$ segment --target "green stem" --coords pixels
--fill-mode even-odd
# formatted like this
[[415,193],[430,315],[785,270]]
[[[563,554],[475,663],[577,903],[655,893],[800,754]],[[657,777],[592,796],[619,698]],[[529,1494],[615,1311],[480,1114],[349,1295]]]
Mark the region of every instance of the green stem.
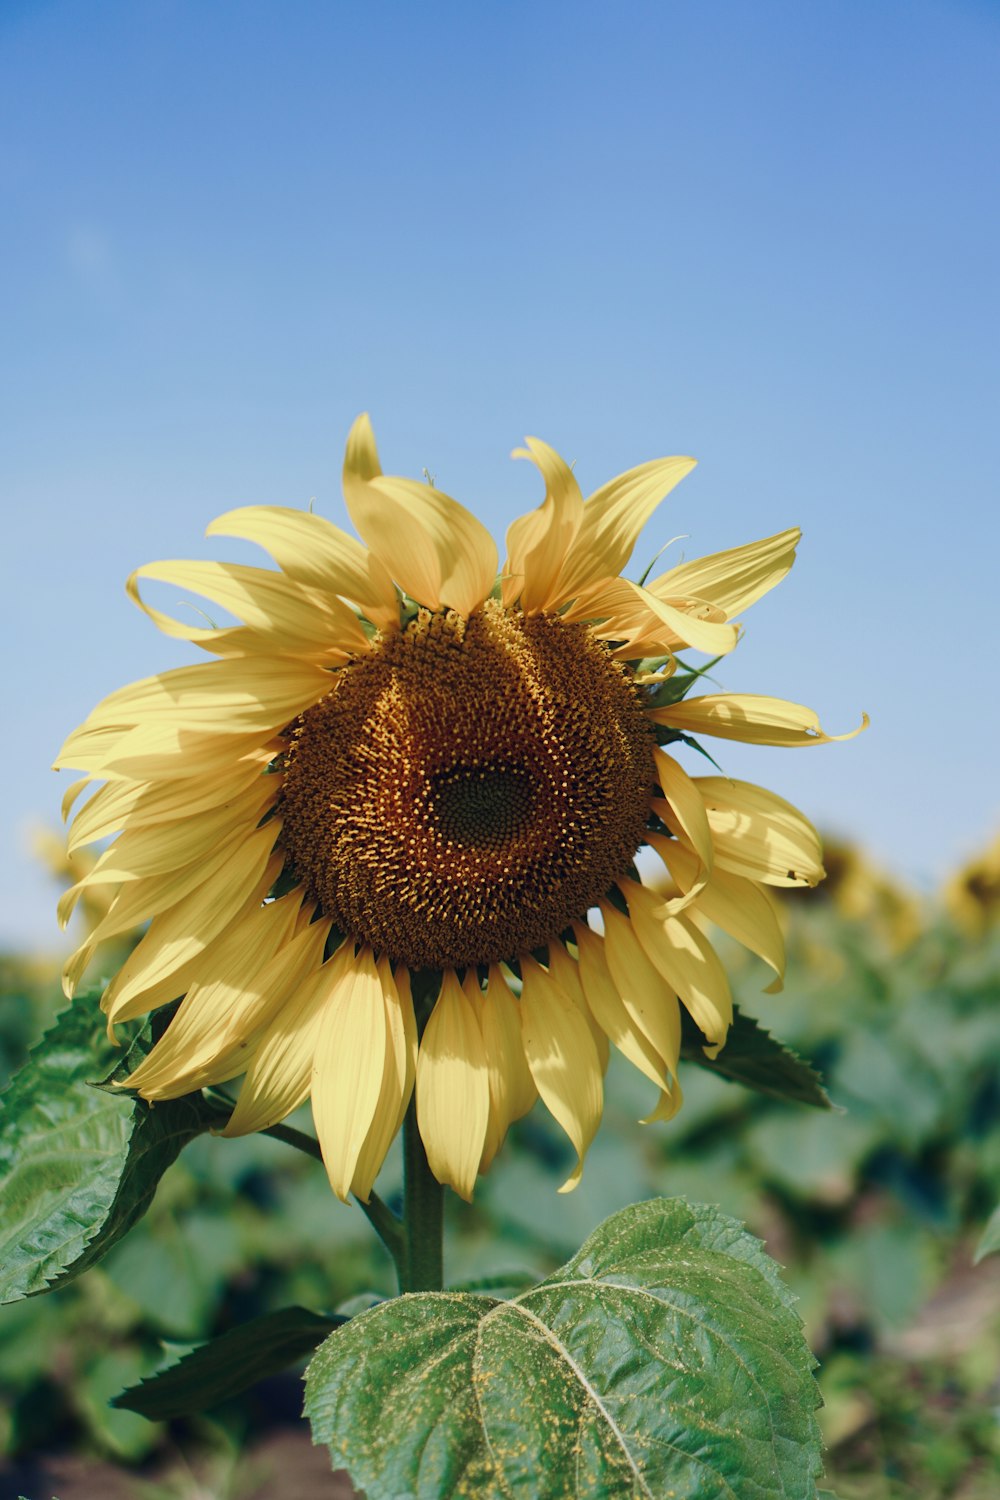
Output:
[[404,1176],[404,1208],[402,1224],[403,1256],[397,1263],[401,1292],[435,1291],[443,1288],[443,1211],[444,1189],[431,1172],[417,1123],[415,1101],[411,1100],[403,1126]]
[[276,1124],[262,1130],[261,1133],[291,1146],[317,1160],[322,1161],[321,1149],[317,1140],[306,1133],[282,1124]]

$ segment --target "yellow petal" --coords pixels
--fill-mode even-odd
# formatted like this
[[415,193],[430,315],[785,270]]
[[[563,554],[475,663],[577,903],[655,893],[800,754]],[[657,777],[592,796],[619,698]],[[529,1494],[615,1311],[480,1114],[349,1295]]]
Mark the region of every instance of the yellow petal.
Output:
[[738,639],[738,627],[703,617],[713,608],[695,601],[690,612],[673,603],[660,600],[635,583],[623,578],[600,579],[578,593],[563,617],[568,621],[585,619],[594,621],[593,632],[598,638],[627,643],[617,654],[633,656],[687,646],[714,655],[724,655],[734,648]]
[[414,1087],[418,1049],[418,1034],[412,996],[410,973],[405,965],[396,965],[392,978],[398,1001],[398,1007],[403,1026],[404,1044],[405,1077],[403,1094],[400,1100],[392,1136],[396,1135],[402,1126]]
[[563,598],[568,599],[597,580],[617,576],[628,562],[638,536],[649,517],[662,500],[695,466],[696,460],[684,457],[673,457],[645,463],[620,475],[594,493],[585,503],[582,523],[567,557],[560,583]]
[[558,582],[565,557],[583,520],[583,498],[572,470],[558,454],[541,440],[528,437],[525,449],[514,449],[513,458],[529,458],[540,470],[546,486],[546,497],[541,507],[513,522],[507,533],[507,562],[504,569],[504,603],[510,607],[519,597],[524,612],[528,614],[552,608],[560,601]]
[[503,1070],[503,1056],[491,1055],[490,1044],[492,1038],[488,1038],[484,1026],[486,998],[480,986],[476,970],[469,968],[462,982],[462,989],[477,1018],[483,1038],[484,1054],[486,1058],[489,1087],[489,1112],[482,1153],[478,1170],[480,1174],[487,1172],[504,1140],[510,1122],[506,1109]]
[[185,1092],[196,1086],[187,1080],[200,1076],[222,1049],[234,1015],[243,1012],[259,989],[261,978],[278,952],[291,942],[302,893],[293,892],[278,900],[255,908],[233,921],[215,946],[214,979],[192,984],[164,1034],[128,1079],[127,1085],[151,1098],[167,1096],[156,1091],[156,1084],[184,1082],[176,1091]]
[[654,722],[687,732],[774,746],[800,746],[827,743],[853,738],[869,725],[868,715],[863,715],[861,725],[849,733],[832,736],[822,731],[816,714],[804,706],[784,700],[759,695],[737,694],[720,694],[687,699],[668,707],[650,710],[649,715]]
[[685,915],[661,917],[654,902],[639,896],[629,910],[632,927],[648,958],[678,996],[710,1043],[719,1048],[724,1042],[732,1019],[732,1000],[727,975],[710,943]]
[[326,695],[333,683],[329,672],[315,664],[276,657],[265,657],[207,662],[175,669],[132,683],[107,696],[91,713],[82,729],[120,728],[163,721],[175,728],[209,729],[216,735],[231,735],[260,730],[277,731],[304,709]]
[[[215,945],[208,964],[203,966],[204,985],[194,984],[149,1060],[149,1072],[142,1074],[140,1093],[150,1100],[174,1098],[206,1086],[231,1080],[245,1073],[259,1049],[261,1039],[277,1011],[320,970],[329,923],[315,923],[308,931],[300,932],[261,967],[236,998],[228,1013],[218,1004],[231,987],[209,981],[208,975],[217,973],[216,957],[222,943]],[[193,1007],[186,1017],[184,1032],[172,1043],[171,1039],[182,1012],[190,1001]]]
[[234,1113],[220,1134],[230,1137],[265,1129],[279,1122],[305,1101],[309,1094],[316,1051],[324,1016],[335,993],[354,964],[354,945],[346,941],[329,960],[289,996],[264,1031],[246,1074]]
[[673,1080],[669,1090],[661,1092],[656,1105],[649,1115],[645,1116],[640,1123],[645,1124],[656,1122],[662,1123],[671,1120],[679,1111],[683,1104],[683,1094],[679,1080]]
[[386,1044],[382,1083],[372,1122],[357,1160],[350,1190],[364,1202],[369,1201],[373,1185],[390,1146],[400,1126],[412,1092],[417,1046],[416,1028],[406,969],[401,970],[407,980],[402,995],[393,977],[388,960],[382,957],[377,964],[384,1007]]
[[468,616],[491,592],[497,571],[497,550],[488,532],[470,512],[439,490],[412,480],[382,476],[368,416],[358,417],[349,436],[344,471],[344,497],[355,527],[390,573],[412,598],[432,609],[448,607]]
[[[272,756],[268,750],[235,762],[224,770],[199,779],[193,777],[156,784],[115,781],[101,786],[73,818],[67,844],[70,851],[111,834],[123,827],[130,829],[171,822],[179,817],[200,814],[230,801],[261,778]],[[268,778],[280,784],[280,776]]]
[[[101,785],[88,799],[73,817],[67,837],[67,851],[71,853],[88,843],[112,834],[121,827],[126,816],[140,800],[145,789],[141,783],[118,782]],[[87,777],[84,784],[92,784],[93,778]]]
[[[680,1051],[681,1033],[680,1014],[676,995],[664,981],[663,976],[647,957],[629,919],[606,902],[601,907],[605,930],[604,953],[611,978],[635,1027],[643,1034],[672,1075],[676,1075]],[[630,893],[634,883],[628,882]]]
[[778,795],[754,784],[722,777],[693,778],[705,805],[713,840],[717,866],[750,879],[781,886],[814,886],[823,878],[822,845],[816,829],[798,809]]
[[62,822],[66,822],[73,807],[79,796],[92,784],[93,778],[88,775],[71,784],[64,794],[61,804],[61,812]]
[[99,727],[92,727],[85,723],[72,732],[65,742],[59,754],[53,762],[53,769],[79,768],[88,771],[90,780],[103,775],[102,766],[107,757],[120,743],[124,732],[123,727],[115,725]]
[[727,618],[732,618],[748,608],[785,577],[794,562],[796,548],[801,536],[799,528],[795,527],[758,541],[709,555],[675,567],[646,584],[648,591],[665,600],[677,595],[695,596],[722,607]]
[[603,1086],[600,1062],[588,1025],[571,1000],[534,959],[524,956],[520,959],[523,983],[520,1006],[524,1050],[539,1096],[569,1138],[578,1156],[577,1166],[558,1191],[571,1191],[581,1178],[585,1156],[600,1121],[603,1105]]
[[471,1197],[479,1164],[482,1157],[489,1116],[489,1083],[487,1063],[479,1023],[452,969],[444,973],[440,994],[421,1038],[416,1071],[416,1101],[418,1125],[433,1175],[468,1201]]
[[574,930],[578,950],[581,981],[590,1009],[610,1040],[627,1059],[663,1092],[669,1090],[669,1076],[666,1061],[654,1049],[643,1032],[636,1027],[608,970],[602,938],[586,926],[576,923]]
[[94,776],[110,781],[188,781],[192,783],[226,777],[251,757],[269,751],[264,763],[274,758],[283,744],[270,732],[252,729],[238,735],[226,735],[210,729],[184,729],[163,719],[133,726],[91,730],[79,729],[67,740],[66,766],[84,763]]
[[371,950],[363,947],[329,997],[320,1027],[311,1083],[313,1117],[332,1189],[345,1202],[348,1198],[360,1155],[370,1131],[381,1094],[387,1059],[386,1014],[382,983]]
[[[256,830],[254,823],[233,827],[227,837],[218,839],[213,849],[203,858],[181,867],[127,882],[118,893],[92,935],[97,943],[117,936],[175,906],[221,871],[239,854],[241,865],[248,849],[261,868],[280,831],[280,824],[272,821],[265,830]],[[58,913],[61,924],[65,927],[83,881],[63,894],[58,904]],[[255,831],[262,835],[251,841]]]
[[160,581],[200,594],[244,620],[251,630],[248,642],[260,652],[314,654],[336,651],[342,654],[367,651],[369,642],[354,612],[333,593],[297,583],[280,573],[245,566],[204,561],[161,561],[138,568],[128,579],[127,590],[131,598],[165,634],[194,642],[213,650],[213,637],[231,633],[178,621],[143,601],[137,584],[140,577]]
[[341,596],[357,606],[364,615],[381,629],[391,629],[399,623],[397,594],[385,569],[357,540],[322,517],[309,512],[278,506],[251,506],[233,509],[210,523],[205,534],[235,536],[261,545],[271,554],[287,576],[299,582]]
[[244,834],[256,828],[264,815],[277,800],[283,778],[258,776],[248,787],[224,803],[197,816],[189,816],[147,827],[127,827],[96,861],[93,867],[73,889],[79,891],[100,884],[113,884],[163,875],[197,863],[204,865],[224,838],[239,830]]
[[[304,925],[260,971],[246,987],[219,1031],[213,1056],[191,1081],[191,1086],[203,1087],[207,1082],[221,1082],[243,1075],[257,1051],[264,1033],[290,997],[322,967],[326,943],[331,929],[330,922],[323,920]],[[164,1089],[161,1097],[173,1097],[188,1090],[174,1081],[169,1091]],[[201,966],[202,975],[215,974],[220,970],[213,953],[210,965]]]
[[519,1004],[498,965],[493,965],[490,970],[487,989],[477,1008],[481,1027],[489,1080],[490,1118],[480,1170],[487,1170],[504,1139],[510,1124],[530,1109],[537,1095],[524,1052],[521,1034]]
[[549,970],[553,980],[571,999],[587,1023],[599,1057],[602,1074],[606,1073],[609,1059],[609,1040],[607,1034],[595,1018],[586,999],[579,971],[579,965],[561,941],[553,940],[549,945]]
[[[197,958],[206,947],[231,922],[269,876],[272,883],[283,866],[283,856],[271,853],[276,830],[271,825],[247,837],[227,841],[212,861],[201,883],[185,889],[177,901],[162,907],[101,1000],[111,1022],[122,1021],[153,1007],[148,993],[153,986],[178,986],[164,996],[168,1000],[183,992],[187,985],[178,985],[184,965]],[[106,920],[94,932],[98,940],[127,930],[139,919],[130,908],[126,914],[121,910],[126,897],[140,890],[146,883],[134,882],[117,900],[108,917],[116,917],[113,932],[103,932]]]
[[655,596],[643,589],[643,600],[652,616],[659,622],[659,628],[654,624],[646,625],[644,635],[657,646],[671,650],[678,646],[687,646],[713,656],[725,655],[736,647],[739,637],[739,628],[724,622],[720,617],[722,611],[697,597],[675,596],[666,599]]
[[[660,613],[649,608],[622,638],[624,644],[615,644],[612,654],[615,659],[633,660],[639,657],[663,655],[689,645],[706,652],[720,646],[715,655],[725,654],[738,639],[738,627],[726,625],[725,612],[718,607],[696,597],[686,596],[673,596],[659,603]],[[661,616],[664,605],[685,617],[680,635]],[[688,639],[692,620],[700,639],[696,642]],[[698,623],[719,628],[706,632],[700,629]]]
[[713,868],[714,856],[711,832],[702,796],[696,784],[673,758],[657,746],[654,753],[657,776],[665,798],[665,808],[662,815],[667,827],[678,836],[684,836],[696,853],[706,873],[710,874]]
[[[767,992],[776,992],[782,988],[785,965],[784,941],[775,911],[762,890],[755,882],[719,869],[699,893],[697,910],[713,923],[728,933],[771,967],[777,978]],[[686,891],[693,886],[701,871],[700,862],[692,852],[677,840],[649,833],[648,841],[655,849],[680,887]]]
[[431,609],[449,607],[466,617],[491,593],[497,572],[497,549],[488,532],[471,513],[442,491],[420,482],[398,477],[378,477],[348,504],[356,526],[407,594]]

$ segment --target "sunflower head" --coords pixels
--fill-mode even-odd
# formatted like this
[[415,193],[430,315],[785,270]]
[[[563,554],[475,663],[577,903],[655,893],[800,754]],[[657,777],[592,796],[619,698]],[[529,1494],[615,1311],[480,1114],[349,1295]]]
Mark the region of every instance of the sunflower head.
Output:
[[483,967],[544,945],[600,900],[629,863],[643,840],[653,776],[653,731],[631,676],[582,625],[564,624],[556,614],[526,617],[488,598],[471,616],[422,609],[405,627],[378,638],[369,651],[336,674],[330,694],[299,717],[289,735],[280,803],[283,849],[311,895],[342,931],[411,968]]
[[[84,769],[64,808],[90,790],[73,823],[70,848],[118,834],[60,903],[64,921],[83,894],[109,893],[106,913],[68,963],[64,983],[71,994],[98,943],[148,919],[149,928],[102,996],[109,1026],[180,998],[168,1030],[128,1083],[149,1100],[243,1077],[228,1135],[271,1126],[309,1097],[334,1191],[366,1198],[412,1095],[432,1171],[467,1197],[514,1121],[540,1096],[576,1148],[575,1183],[602,1111],[602,1077],[612,1041],[655,1085],[652,1119],[677,1110],[681,1004],[690,1011],[710,1049],[723,1046],[732,1011],[728,982],[707,934],[724,928],[782,976],[781,933],[765,887],[811,885],[823,876],[818,837],[803,816],[772,792],[720,776],[691,777],[673,753],[697,734],[795,746],[827,740],[810,710],[772,698],[722,694],[685,698],[698,673],[676,670],[678,650],[728,653],[739,638],[734,618],[782,578],[793,561],[797,529],[670,569],[643,586],[622,577],[643,523],[694,462],[675,458],[639,465],[584,499],[569,465],[534,438],[523,449],[545,481],[542,505],[511,525],[503,568],[489,534],[467,510],[433,486],[383,475],[367,417],[357,421],[348,440],[343,491],[361,542],[316,515],[266,505],[227,512],[208,529],[261,543],[278,569],[173,561],[137,569],[129,593],[165,633],[186,638],[215,659],[150,678],[110,695],[68,740],[57,763]],[[150,604],[139,587],[150,578],[209,597],[243,622],[219,629],[188,628]],[[431,1001],[414,1011],[411,974]]]

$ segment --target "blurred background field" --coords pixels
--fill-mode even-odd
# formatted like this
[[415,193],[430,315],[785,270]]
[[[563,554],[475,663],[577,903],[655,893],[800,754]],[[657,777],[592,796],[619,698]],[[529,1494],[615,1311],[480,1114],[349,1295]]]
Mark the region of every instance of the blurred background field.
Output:
[[[822,1068],[838,1110],[827,1114],[754,1095],[687,1065],[684,1110],[669,1126],[637,1126],[650,1103],[638,1074],[611,1063],[607,1113],[577,1193],[555,1194],[568,1165],[565,1141],[539,1108],[516,1128],[472,1207],[451,1200],[447,1274],[451,1282],[549,1272],[601,1219],[628,1202],[661,1193],[711,1201],[747,1222],[786,1269],[820,1363],[829,1481],[843,1500],[996,1500],[1000,1460],[1000,1257],[973,1258],[1000,1191],[1000,876],[995,848],[954,876],[933,901],[919,899],[872,868],[857,848],[829,840],[827,884],[784,905],[791,961],[784,994],[762,995],[766,975],[734,948],[727,954],[740,1004]],[[318,1165],[272,1140],[202,1137],[169,1169],[146,1220],[96,1268],[58,1292],[0,1310],[0,1402],[7,1463],[0,1494],[75,1500],[98,1493],[144,1500],[251,1500],[331,1494],[325,1454],[312,1449],[299,1415],[301,1388],[297,1373],[269,1381],[198,1420],[156,1425],[107,1405],[113,1394],[197,1342],[255,1315],[287,1305],[349,1310],[394,1289],[391,1268],[360,1211],[337,1204]],[[54,960],[36,954],[6,953],[0,971],[0,1043],[4,1072],[12,1070],[61,1004]],[[391,1157],[378,1187],[390,1200],[398,1185],[399,1164]],[[47,853],[59,865],[58,840]]]

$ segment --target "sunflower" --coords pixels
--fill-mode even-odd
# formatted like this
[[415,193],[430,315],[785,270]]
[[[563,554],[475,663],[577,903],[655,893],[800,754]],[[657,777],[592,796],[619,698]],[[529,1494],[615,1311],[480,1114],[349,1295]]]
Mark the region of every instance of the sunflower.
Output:
[[[63,984],[71,997],[98,944],[146,921],[145,934],[102,994],[109,1029],[183,996],[165,1032],[126,1084],[151,1102],[243,1077],[226,1136],[273,1127],[308,1098],[333,1191],[366,1200],[413,1093],[425,1154],[436,1178],[467,1198],[512,1124],[540,1097],[576,1149],[575,1184],[601,1114],[610,1041],[655,1085],[651,1119],[669,1118],[679,1106],[680,1005],[688,1009],[711,1050],[723,1046],[733,1012],[729,984],[707,933],[718,926],[765,960],[781,984],[784,948],[767,886],[813,885],[823,876],[819,838],[802,814],[774,793],[717,775],[690,777],[670,750],[702,735],[772,745],[815,745],[829,740],[810,709],[770,697],[730,694],[684,697],[700,675],[676,659],[682,647],[721,656],[737,644],[736,617],[788,573],[798,529],[669,569],[643,586],[619,576],[651,511],[695,465],[688,457],[652,461],[611,480],[585,501],[570,466],[535,438],[513,456],[532,460],[545,482],[544,503],[511,524],[502,571],[494,541],[471,513],[432,485],[382,474],[368,417],[360,417],[349,435],[343,477],[347,510],[365,546],[317,515],[269,505],[228,511],[207,529],[264,546],[279,570],[201,561],[150,563],[129,578],[128,593],[164,633],[195,643],[215,659],[148,678],[108,695],[66,743],[56,764],[86,772],[64,798],[64,814],[97,781],[73,819],[69,848],[117,835],[59,904],[63,924],[82,895],[104,885],[115,892],[104,916],[68,961]],[[177,585],[217,603],[243,624],[192,628],[155,608],[139,592],[142,579]]]
[[945,908],[955,923],[970,938],[982,938],[1000,918],[1000,834],[989,845],[952,875],[944,885],[943,894]]

